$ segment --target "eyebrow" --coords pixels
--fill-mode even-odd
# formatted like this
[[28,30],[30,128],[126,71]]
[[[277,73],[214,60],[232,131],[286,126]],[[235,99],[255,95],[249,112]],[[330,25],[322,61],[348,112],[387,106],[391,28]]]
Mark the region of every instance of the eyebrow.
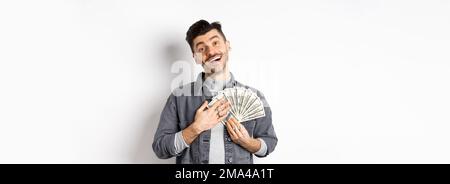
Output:
[[[218,37],[220,36],[216,35],[208,39],[211,40],[215,38],[220,38]],[[198,45],[203,44],[204,44],[204,42],[200,42],[196,44],[195,47],[198,47]]]

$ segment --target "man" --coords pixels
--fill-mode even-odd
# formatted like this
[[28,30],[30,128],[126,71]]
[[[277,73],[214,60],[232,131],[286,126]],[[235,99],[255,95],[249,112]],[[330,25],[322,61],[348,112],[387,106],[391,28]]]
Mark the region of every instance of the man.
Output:
[[[186,33],[186,40],[190,46],[194,58],[197,63],[202,65],[204,72],[200,73],[196,81],[176,89],[170,95],[162,112],[158,128],[154,136],[153,149],[158,157],[164,159],[176,156],[176,163],[187,164],[246,164],[253,163],[253,155],[260,157],[265,157],[275,149],[277,142],[277,138],[272,123],[271,110],[264,97],[260,92],[236,81],[228,69],[228,56],[230,49],[230,44],[222,31],[220,23],[216,22],[210,23],[204,20],[200,20],[193,24]],[[225,100],[221,100],[208,107],[208,102],[217,92],[229,87],[237,86],[253,89],[264,103],[265,117],[259,118],[245,122],[239,122],[233,118],[226,119],[230,108],[230,103]],[[219,122],[226,120],[226,126]]]

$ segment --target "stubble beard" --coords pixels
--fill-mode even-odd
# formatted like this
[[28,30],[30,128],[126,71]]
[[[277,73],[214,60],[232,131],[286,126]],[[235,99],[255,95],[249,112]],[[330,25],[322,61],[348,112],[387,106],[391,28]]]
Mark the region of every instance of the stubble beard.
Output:
[[[221,68],[213,67],[209,68],[209,67],[206,68],[205,73],[208,73],[210,75],[217,75],[222,73],[226,71],[228,60],[228,56],[224,56],[226,57],[222,59],[224,59],[223,64],[223,65],[219,67]],[[205,66],[207,64],[204,64],[204,68]]]

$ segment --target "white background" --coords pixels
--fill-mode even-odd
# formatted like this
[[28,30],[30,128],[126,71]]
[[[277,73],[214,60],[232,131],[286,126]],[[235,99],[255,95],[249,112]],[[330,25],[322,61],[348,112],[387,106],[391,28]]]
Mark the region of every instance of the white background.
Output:
[[[153,1],[108,0],[100,1],[0,1],[0,163],[174,163],[174,159],[160,160],[153,153],[151,145],[160,114],[173,85],[173,80],[181,75],[195,76],[201,68],[194,66],[188,46],[184,39],[188,27],[197,20],[220,21],[232,47],[230,62],[231,70],[239,81],[259,89],[265,94],[273,111],[273,123],[280,141],[274,153],[263,159],[257,159],[256,163],[450,163],[450,112],[450,2],[445,0],[361,1],[354,0],[336,1]],[[174,64],[185,60],[190,69],[181,73]]]

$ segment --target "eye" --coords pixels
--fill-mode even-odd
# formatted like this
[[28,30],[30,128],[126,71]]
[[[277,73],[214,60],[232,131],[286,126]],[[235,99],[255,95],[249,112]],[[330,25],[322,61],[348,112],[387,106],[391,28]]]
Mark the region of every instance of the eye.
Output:
[[218,46],[219,44],[219,42],[218,41],[214,41],[213,44],[213,46]]
[[205,48],[201,47],[196,50],[199,52],[203,52],[205,50],[203,49]]

